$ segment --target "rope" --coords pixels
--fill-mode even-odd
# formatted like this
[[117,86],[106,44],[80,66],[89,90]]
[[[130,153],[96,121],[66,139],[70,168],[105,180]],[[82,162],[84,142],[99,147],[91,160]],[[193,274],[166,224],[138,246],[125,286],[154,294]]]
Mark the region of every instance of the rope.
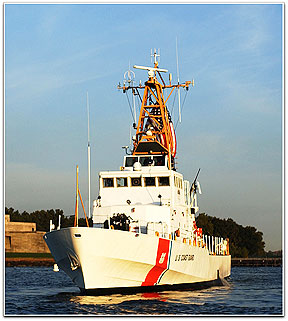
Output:
[[140,100],[137,99],[136,101],[137,103],[138,110],[140,113],[141,107],[142,104],[140,104]]
[[78,190],[81,202],[85,217],[86,221],[87,227],[89,227],[89,225],[87,217],[84,206],[81,195],[80,190],[81,189]]
[[174,98],[171,111],[171,115],[173,115],[174,106],[176,98],[176,92],[178,91],[175,91],[174,96]]
[[126,95],[128,102],[130,110],[132,116],[133,122],[135,121],[132,109],[129,99],[129,98],[126,90]]

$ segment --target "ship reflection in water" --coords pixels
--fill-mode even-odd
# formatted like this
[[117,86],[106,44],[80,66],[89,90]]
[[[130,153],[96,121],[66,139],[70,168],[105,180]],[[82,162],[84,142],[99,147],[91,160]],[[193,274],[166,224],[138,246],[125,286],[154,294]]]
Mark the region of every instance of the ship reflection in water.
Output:
[[226,285],[213,287],[208,289],[193,291],[171,291],[156,293],[143,293],[128,295],[115,294],[107,296],[91,296],[81,295],[70,297],[70,302],[80,309],[83,309],[83,313],[100,314],[104,313],[107,314],[188,314],[195,313],[198,307],[206,304],[210,301],[218,302],[220,304],[228,300],[229,295],[231,291],[229,282]]

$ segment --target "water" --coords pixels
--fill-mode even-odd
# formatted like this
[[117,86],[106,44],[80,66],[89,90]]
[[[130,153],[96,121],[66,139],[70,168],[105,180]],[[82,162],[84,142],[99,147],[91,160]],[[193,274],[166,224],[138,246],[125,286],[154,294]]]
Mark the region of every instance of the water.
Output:
[[80,295],[79,289],[73,285],[72,281],[68,278],[64,272],[53,272],[53,268],[39,267],[6,267],[5,272],[5,315],[107,315],[207,315],[282,315],[282,267],[259,267],[255,268],[245,267],[233,267],[230,278],[224,285],[196,291],[178,291],[129,295],[91,296]]

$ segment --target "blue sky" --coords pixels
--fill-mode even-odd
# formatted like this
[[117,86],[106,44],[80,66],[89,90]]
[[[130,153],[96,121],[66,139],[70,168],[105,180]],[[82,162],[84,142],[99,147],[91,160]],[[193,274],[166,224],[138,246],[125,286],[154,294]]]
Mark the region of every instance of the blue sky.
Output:
[[[97,198],[98,170],[118,169],[122,163],[123,151],[121,147],[129,142],[129,127],[132,121],[126,98],[116,87],[130,64],[150,65],[150,48],[161,48],[160,67],[168,69],[173,75],[173,80],[177,80],[176,65],[175,39],[178,38],[179,65],[181,81],[195,79],[195,87],[189,91],[183,110],[183,121],[177,128],[178,152],[178,169],[188,179],[192,180],[198,168],[201,167],[200,180],[203,193],[200,197],[201,212],[224,218],[230,217],[240,224],[254,226],[263,233],[267,249],[275,250],[281,248],[281,154],[282,120],[282,6],[278,4],[161,4],[157,5],[101,4],[5,4],[5,205],[16,209],[31,211],[39,209],[61,208],[68,215],[73,213],[75,204],[75,168],[77,163],[80,168],[80,188],[82,196],[87,200],[87,129],[86,92],[89,91],[90,109],[92,180],[92,199]],[[146,81],[146,72],[137,70],[136,81]]]

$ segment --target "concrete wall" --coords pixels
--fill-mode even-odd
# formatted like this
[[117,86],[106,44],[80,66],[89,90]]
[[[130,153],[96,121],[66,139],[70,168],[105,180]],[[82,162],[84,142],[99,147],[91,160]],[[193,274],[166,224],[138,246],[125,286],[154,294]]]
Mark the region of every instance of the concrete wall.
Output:
[[50,253],[50,252],[44,240],[43,241],[43,236],[46,232],[6,232],[5,235],[5,252],[28,253]]
[[14,222],[10,222],[7,224],[5,224],[5,232],[15,232],[13,231],[22,232],[36,232],[36,223],[32,223]]
[[16,222],[10,222],[10,215],[5,215],[5,252],[30,253],[48,253],[50,252],[43,238],[44,232],[36,231],[36,223]]
[[24,222],[11,222],[10,219],[10,215],[5,215],[5,232],[9,232],[7,231],[14,232],[35,232],[36,230],[36,223]]

